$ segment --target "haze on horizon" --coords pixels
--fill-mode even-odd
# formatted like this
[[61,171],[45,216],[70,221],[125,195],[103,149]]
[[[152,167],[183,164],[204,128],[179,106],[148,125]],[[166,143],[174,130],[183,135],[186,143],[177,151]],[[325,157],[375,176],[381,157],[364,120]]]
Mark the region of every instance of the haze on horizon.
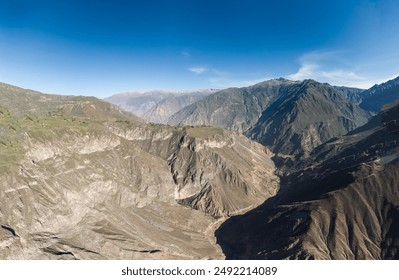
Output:
[[399,75],[399,38],[396,33],[399,28],[399,2],[394,0],[280,1],[208,1],[129,1],[125,0],[97,1],[0,0],[0,81],[49,93],[84,95],[92,95],[102,98],[114,93],[135,90],[171,89],[176,90],[190,89],[221,88],[233,86],[245,86],[268,79],[282,77],[297,80],[310,78],[336,85],[342,85],[366,88]]

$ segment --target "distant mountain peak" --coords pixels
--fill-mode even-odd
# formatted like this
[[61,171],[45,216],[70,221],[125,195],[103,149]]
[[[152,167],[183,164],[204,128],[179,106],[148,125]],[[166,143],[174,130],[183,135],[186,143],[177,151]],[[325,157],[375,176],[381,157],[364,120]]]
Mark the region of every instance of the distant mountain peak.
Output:
[[105,99],[107,101],[139,116],[149,122],[165,124],[170,116],[184,107],[189,105],[205,97],[218,91],[217,89],[205,89],[201,90],[174,90],[170,91],[166,90],[140,91],[127,92],[113,95]]
[[364,91],[362,95],[363,100],[360,106],[365,109],[376,112],[380,111],[381,107],[386,104],[394,102],[399,99],[399,76],[394,79],[388,81],[377,85],[375,85],[368,90]]
[[[293,84],[300,83],[300,81],[296,81],[287,79],[282,77],[279,78],[271,79],[260,82],[248,87],[248,89],[249,88],[253,88],[267,86],[277,86],[287,84]],[[247,88],[247,87],[243,87],[243,88]]]
[[368,90],[371,91],[376,91],[380,88],[384,89],[398,85],[399,85],[399,76],[395,78],[388,81],[384,82],[380,84],[376,84]]

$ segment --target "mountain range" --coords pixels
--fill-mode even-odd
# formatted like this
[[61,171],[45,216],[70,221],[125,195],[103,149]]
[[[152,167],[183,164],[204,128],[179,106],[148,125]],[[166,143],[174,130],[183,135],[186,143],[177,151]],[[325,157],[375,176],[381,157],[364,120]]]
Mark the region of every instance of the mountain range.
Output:
[[[203,125],[235,130],[243,133],[250,138],[270,148],[273,152],[288,155],[300,154],[306,157],[316,146],[334,137],[340,136],[364,124],[375,112],[371,110],[366,110],[362,108],[360,103],[365,103],[366,98],[362,99],[364,91],[359,89],[340,87],[335,87],[312,80],[294,81],[281,78],[259,83],[250,87],[225,89],[209,95],[181,109],[168,117],[166,123],[170,125]],[[378,94],[367,94],[367,102],[371,102],[378,97]]]
[[169,117],[181,109],[217,91],[213,89],[207,89],[209,90],[187,91],[164,91],[160,90],[156,91],[138,92],[127,92],[113,95],[105,99],[107,101],[118,106],[124,110],[128,111],[142,118],[148,122],[166,124]]
[[0,83],[0,258],[5,259],[332,259],[397,259],[399,246],[398,212],[399,114],[399,77],[366,90],[333,86],[312,80],[292,81],[283,78],[266,81],[249,87],[176,93],[159,92],[118,94],[103,101],[93,97],[84,97],[49,95]]

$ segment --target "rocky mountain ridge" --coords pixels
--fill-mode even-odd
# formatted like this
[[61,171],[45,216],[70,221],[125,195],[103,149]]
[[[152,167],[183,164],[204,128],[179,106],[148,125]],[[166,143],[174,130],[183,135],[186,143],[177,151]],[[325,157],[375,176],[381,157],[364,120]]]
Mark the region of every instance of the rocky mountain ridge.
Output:
[[366,123],[371,115],[346,99],[346,96],[340,91],[326,84],[322,84],[312,80],[306,80],[290,88],[287,95],[279,99],[266,109],[253,127],[245,133],[250,138],[270,148],[276,153],[291,155],[301,154],[306,157],[318,146],[332,138],[342,135]]
[[361,107],[371,111],[378,112],[382,109],[382,106],[393,102],[398,99],[399,89],[399,77],[388,81],[379,85],[375,85],[362,93],[362,101],[360,105]]
[[359,107],[361,90],[343,87],[335,87],[312,80],[298,81],[292,81],[281,78],[267,81],[246,88],[232,88],[220,91],[207,97],[184,108],[170,117],[168,123],[172,125],[208,125],[236,130],[244,133],[249,137],[267,146],[275,153],[281,153],[289,155],[302,154],[306,157],[313,149],[322,143],[334,137],[340,136],[357,127],[366,123],[368,119],[372,114]]
[[242,132],[246,131],[255,124],[263,110],[281,96],[285,95],[287,90],[286,86],[299,83],[281,78],[263,82],[249,87],[239,88],[230,88],[219,91],[180,110],[169,118],[168,124],[173,125],[205,125],[236,130]]

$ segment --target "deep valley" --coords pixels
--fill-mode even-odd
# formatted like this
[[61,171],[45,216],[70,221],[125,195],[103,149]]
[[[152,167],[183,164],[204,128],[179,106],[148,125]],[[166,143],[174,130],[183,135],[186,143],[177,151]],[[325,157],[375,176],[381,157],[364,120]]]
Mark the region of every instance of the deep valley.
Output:
[[133,93],[120,94],[103,100],[92,97],[51,95],[0,83],[0,259],[399,259],[399,220],[399,103],[399,77],[366,90],[334,86],[312,80],[294,81],[280,78],[266,81],[247,87],[177,93],[169,92]]

